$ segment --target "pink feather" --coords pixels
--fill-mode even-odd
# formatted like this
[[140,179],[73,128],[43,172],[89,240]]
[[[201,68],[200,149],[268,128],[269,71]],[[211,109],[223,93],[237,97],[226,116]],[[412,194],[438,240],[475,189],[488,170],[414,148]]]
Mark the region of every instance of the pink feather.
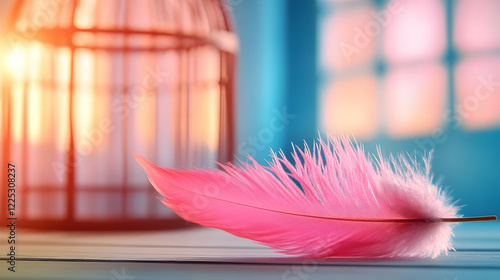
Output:
[[379,258],[434,257],[451,249],[452,223],[444,222],[441,218],[457,218],[457,209],[449,200],[431,181],[429,159],[424,159],[425,170],[420,170],[415,161],[402,156],[385,160],[379,151],[375,165],[366,157],[363,148],[345,138],[330,138],[325,143],[321,138],[311,151],[306,145],[303,151],[295,147],[292,155],[296,165],[291,164],[281,151],[279,156],[273,153],[270,167],[261,166],[249,156],[251,163],[242,163],[241,168],[230,164],[221,165],[222,170],[176,170],[157,167],[140,156],[134,155],[147,173],[152,184],[164,198],[163,203],[185,219],[204,226],[218,228],[237,236],[253,240],[276,249],[283,253],[311,257],[364,257]]

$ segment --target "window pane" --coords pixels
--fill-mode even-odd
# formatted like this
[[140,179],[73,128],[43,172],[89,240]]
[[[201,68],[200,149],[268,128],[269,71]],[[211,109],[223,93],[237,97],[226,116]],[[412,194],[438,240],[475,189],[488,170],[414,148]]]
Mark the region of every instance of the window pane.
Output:
[[424,134],[430,134],[441,125],[445,116],[444,111],[446,107],[446,71],[442,65],[438,64],[432,64],[418,67],[406,68],[394,70],[388,73],[385,82],[386,90],[385,103],[387,127],[388,133],[393,136],[398,137],[414,136]]
[[461,61],[456,67],[455,74],[456,102],[457,114],[465,127],[470,129],[479,128],[485,128],[500,125],[500,56],[488,56],[481,58],[472,58]]
[[500,47],[500,33],[498,28],[500,25],[500,19],[499,15],[500,7],[500,1],[496,0],[462,0],[457,3],[455,10],[455,17],[454,41],[458,48],[463,51],[473,51],[493,49],[493,48]]
[[396,5],[400,3],[402,11],[393,17],[392,21],[387,24],[384,34],[384,54],[390,62],[399,62],[438,58],[444,51],[446,44],[445,15],[442,1],[436,0],[402,1],[396,0],[388,2],[387,9],[392,5]]
[[362,76],[336,82],[327,87],[323,95],[322,105],[322,117],[323,127],[327,132],[338,133],[355,136],[359,138],[367,138],[371,137],[376,133],[377,119],[377,108],[376,85],[374,76]]
[[[366,61],[374,56],[375,43],[374,34],[370,33],[371,22],[376,23],[371,14],[375,11],[373,7],[368,5],[353,6],[355,7],[340,8],[326,18],[322,25],[322,49],[321,53],[322,59],[322,67],[328,69],[340,69],[349,67]],[[366,27],[369,30],[367,35]],[[378,33],[382,32],[379,29]]]

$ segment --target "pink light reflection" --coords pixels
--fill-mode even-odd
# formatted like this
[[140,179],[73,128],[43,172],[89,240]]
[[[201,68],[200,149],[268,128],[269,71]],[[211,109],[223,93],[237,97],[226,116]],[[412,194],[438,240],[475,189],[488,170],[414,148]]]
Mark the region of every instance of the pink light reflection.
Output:
[[[323,22],[322,31],[322,44],[321,48],[322,64],[324,68],[331,69],[340,69],[355,65],[365,61],[374,56],[375,43],[375,39],[371,37],[366,37],[366,35],[359,35],[359,33],[364,33],[365,24],[373,20],[373,16],[369,13],[375,9],[369,6],[362,6],[354,8],[343,9],[331,15]],[[365,39],[355,38],[364,36]]]
[[[431,59],[439,57],[444,51],[446,43],[445,16],[444,9],[442,1],[434,0],[420,0],[418,1],[400,1],[402,10],[400,14],[394,16],[391,23],[385,28],[384,39],[384,54],[390,62],[398,62],[411,61],[425,59]],[[388,6],[392,3],[388,3]]]
[[454,41],[458,48],[464,51],[474,51],[491,49],[496,47],[500,47],[500,33],[498,27],[500,24],[500,18],[498,14],[500,10],[500,1],[496,0],[462,0],[457,2],[454,19],[455,26],[454,33]]
[[500,70],[498,66],[500,63],[500,56],[487,56],[489,57],[467,59],[460,62],[457,66],[455,72],[455,85],[457,97],[457,101],[456,108],[464,127],[471,129],[485,128],[500,125],[500,90],[499,86],[500,78]]

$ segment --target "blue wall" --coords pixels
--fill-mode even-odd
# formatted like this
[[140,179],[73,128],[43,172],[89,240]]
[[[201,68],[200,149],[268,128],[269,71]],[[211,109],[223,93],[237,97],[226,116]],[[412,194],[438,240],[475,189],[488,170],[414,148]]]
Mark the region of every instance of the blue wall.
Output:
[[282,120],[282,112],[286,105],[286,45],[286,17],[285,0],[245,0],[238,5],[232,7],[236,21],[236,27],[240,40],[240,51],[237,87],[237,134],[236,141],[237,156],[242,159],[248,154],[262,162],[269,153],[270,148],[276,149],[280,147],[286,137],[286,131],[289,124],[288,119]]

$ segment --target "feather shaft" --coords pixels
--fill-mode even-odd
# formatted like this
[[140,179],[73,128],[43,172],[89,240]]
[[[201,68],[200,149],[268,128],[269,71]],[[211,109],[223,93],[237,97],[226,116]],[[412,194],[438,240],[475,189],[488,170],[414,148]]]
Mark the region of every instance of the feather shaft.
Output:
[[497,216],[493,215],[488,215],[490,216],[484,216],[470,217],[452,218],[441,218],[440,221],[443,222],[468,222],[487,221],[493,221],[497,220]]

